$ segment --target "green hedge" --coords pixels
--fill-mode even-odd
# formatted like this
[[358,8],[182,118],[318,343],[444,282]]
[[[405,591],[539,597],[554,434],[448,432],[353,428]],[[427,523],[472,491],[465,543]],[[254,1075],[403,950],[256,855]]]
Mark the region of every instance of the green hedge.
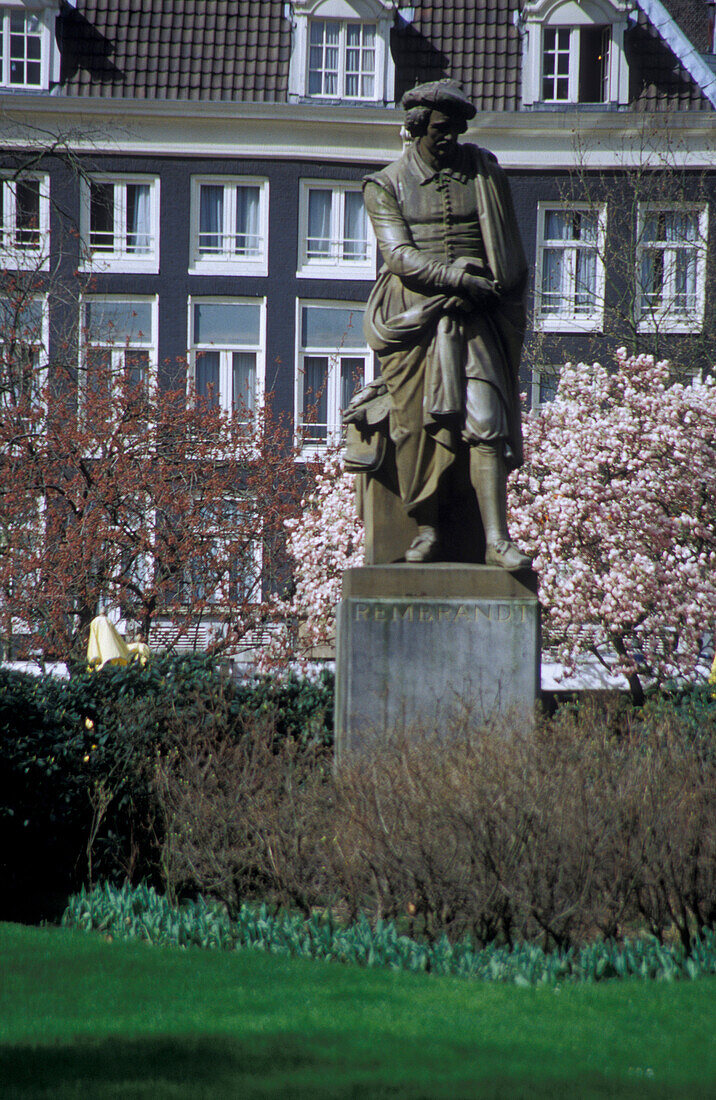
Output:
[[71,898],[62,919],[63,926],[104,933],[120,939],[140,939],[156,945],[230,949],[250,949],[280,955],[410,971],[426,971],[481,980],[531,985],[573,981],[591,982],[614,978],[636,978],[658,980],[692,979],[716,972],[716,933],[705,929],[688,956],[680,944],[661,944],[651,937],[620,943],[599,942],[583,947],[547,953],[536,945],[520,944],[510,948],[491,945],[478,949],[468,937],[452,945],[444,935],[435,943],[419,942],[397,932],[393,923],[379,921],[374,928],[365,919],[343,928],[327,914],[315,914],[308,919],[298,915],[272,915],[263,907],[256,909],[243,905],[236,919],[231,920],[222,906],[200,899],[177,907],[145,885],[117,889],[107,884]]
[[239,738],[248,722],[266,721],[279,740],[290,736],[304,743],[332,743],[333,678],[325,673],[314,681],[293,676],[277,681],[267,676],[238,685],[219,672],[212,658],[194,655],[159,657],[124,669],[112,665],[91,673],[84,665],[73,668],[69,680],[0,669],[0,872],[3,884],[0,918],[21,920],[58,916],[68,894],[88,879],[90,842],[93,873],[116,879],[156,878],[159,838],[151,794],[155,754],[169,751],[187,729],[208,722]]

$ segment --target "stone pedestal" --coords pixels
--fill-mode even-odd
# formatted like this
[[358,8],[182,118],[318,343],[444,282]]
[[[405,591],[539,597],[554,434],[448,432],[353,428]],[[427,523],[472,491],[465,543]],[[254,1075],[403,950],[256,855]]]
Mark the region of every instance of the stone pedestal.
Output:
[[539,610],[536,574],[528,570],[512,573],[488,566],[436,563],[427,565],[394,564],[352,569],[344,573],[342,598],[337,618],[336,691],[336,749],[338,761],[394,732],[433,732],[447,737],[455,722],[469,713],[476,722],[495,713],[520,712],[531,715],[539,692],[540,660]]

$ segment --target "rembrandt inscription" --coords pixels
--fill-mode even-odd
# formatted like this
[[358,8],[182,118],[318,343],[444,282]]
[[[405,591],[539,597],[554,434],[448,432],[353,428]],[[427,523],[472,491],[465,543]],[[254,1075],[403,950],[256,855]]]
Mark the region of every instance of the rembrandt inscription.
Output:
[[469,603],[405,601],[390,603],[385,600],[354,602],[352,618],[356,622],[466,623],[472,622],[509,623],[519,624],[528,621],[530,604],[516,601],[473,601]]

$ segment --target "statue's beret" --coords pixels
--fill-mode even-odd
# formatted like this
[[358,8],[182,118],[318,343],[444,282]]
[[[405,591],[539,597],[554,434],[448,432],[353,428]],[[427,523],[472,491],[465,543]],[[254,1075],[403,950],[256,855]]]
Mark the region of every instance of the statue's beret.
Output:
[[474,117],[476,113],[476,108],[465,94],[458,83],[448,78],[415,86],[404,94],[402,100],[402,108],[407,111],[412,108],[422,106],[443,111],[445,114],[456,115],[466,120]]

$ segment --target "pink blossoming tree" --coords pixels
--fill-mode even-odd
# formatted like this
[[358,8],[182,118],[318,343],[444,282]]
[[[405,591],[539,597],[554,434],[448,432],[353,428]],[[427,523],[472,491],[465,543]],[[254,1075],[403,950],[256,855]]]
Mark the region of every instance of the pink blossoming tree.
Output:
[[659,683],[676,674],[693,672],[706,633],[716,626],[716,386],[711,381],[686,385],[670,380],[669,364],[645,355],[630,357],[620,348],[613,372],[599,365],[568,364],[561,373],[555,402],[525,417],[526,463],[512,479],[510,497],[512,536],[534,553],[545,617],[545,639],[569,670],[585,652],[595,655],[604,665],[627,676],[634,698],[641,698],[645,679]]

